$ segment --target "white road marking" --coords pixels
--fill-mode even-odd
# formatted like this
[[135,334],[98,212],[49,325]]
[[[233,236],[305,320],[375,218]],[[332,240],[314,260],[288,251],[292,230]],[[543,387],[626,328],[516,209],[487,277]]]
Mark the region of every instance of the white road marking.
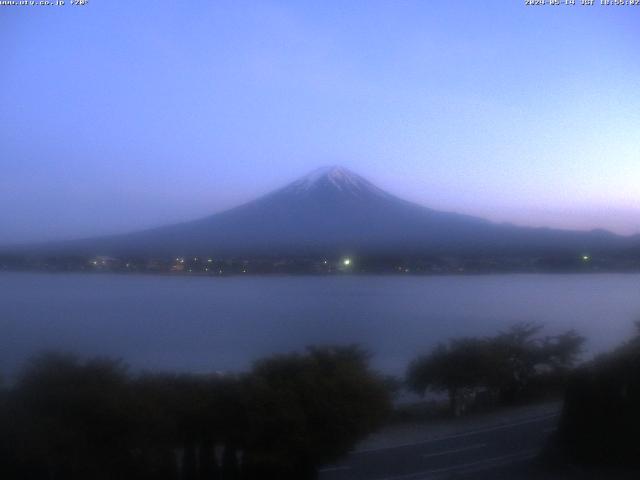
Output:
[[486,446],[486,444],[477,444],[465,447],[457,448],[435,453],[421,455],[422,458],[430,458],[449,454],[453,453],[457,453],[470,450],[478,449],[482,448]]
[[407,447],[420,445],[468,436],[500,430],[507,429],[527,424],[539,422],[559,416],[561,413],[553,413],[513,423],[494,426],[446,436],[419,441],[410,443],[398,444],[386,447],[380,447],[361,450],[351,452],[351,455],[356,455]]

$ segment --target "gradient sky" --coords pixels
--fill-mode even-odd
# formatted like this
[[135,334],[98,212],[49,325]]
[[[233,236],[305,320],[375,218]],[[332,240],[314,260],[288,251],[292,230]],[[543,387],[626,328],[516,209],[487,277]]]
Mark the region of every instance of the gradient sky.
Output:
[[359,1],[311,2],[133,1],[91,0],[86,7],[0,7],[0,243],[61,239],[133,230],[207,215],[255,197],[324,164],[342,164],[393,193],[426,205],[521,224],[585,229],[600,227],[623,233],[640,232],[640,7],[524,7],[524,1]]

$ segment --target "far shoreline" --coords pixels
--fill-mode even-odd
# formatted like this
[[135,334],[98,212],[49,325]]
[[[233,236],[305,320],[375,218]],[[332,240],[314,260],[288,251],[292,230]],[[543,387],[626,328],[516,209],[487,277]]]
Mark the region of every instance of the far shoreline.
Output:
[[364,278],[368,277],[393,278],[443,278],[517,276],[578,276],[587,275],[591,276],[606,275],[640,275],[640,269],[636,270],[562,271],[517,271],[455,272],[434,273],[412,272],[406,273],[384,272],[317,273],[307,272],[263,273],[257,272],[235,273],[212,274],[200,272],[155,272],[151,271],[83,270],[29,269],[14,269],[0,268],[0,274],[48,274],[53,276],[67,274],[78,275],[132,277],[194,278],[224,279],[239,278]]

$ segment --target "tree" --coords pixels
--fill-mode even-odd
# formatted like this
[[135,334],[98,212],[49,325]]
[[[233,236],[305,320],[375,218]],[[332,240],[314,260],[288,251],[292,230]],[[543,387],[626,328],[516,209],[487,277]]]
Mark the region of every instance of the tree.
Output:
[[[155,373],[143,375],[132,382],[136,400],[136,433],[141,453],[140,463],[145,464],[151,478],[170,478],[177,476],[184,479],[209,478],[222,474],[222,470],[237,470],[237,466],[229,464],[242,440],[246,431],[244,400],[240,381],[234,376]],[[225,465],[219,465],[215,453],[215,446],[225,449]],[[226,478],[234,478],[227,472]]]
[[634,337],[611,352],[597,357],[571,374],[556,438],[556,451],[560,454],[560,458],[574,464],[640,468],[640,411],[638,407],[640,403],[640,324],[638,324],[638,331]]
[[545,361],[544,354],[541,348],[541,341],[537,336],[542,329],[541,325],[530,323],[521,323],[513,326],[507,330],[487,340],[488,355],[490,359],[486,373],[487,381],[486,386],[495,391],[502,402],[511,402],[525,389],[536,372],[536,368]]
[[120,477],[133,468],[130,454],[132,443],[130,432],[129,402],[126,367],[119,362],[103,359],[96,359],[82,363],[73,356],[50,353],[38,356],[31,361],[20,378],[12,395],[12,418],[16,440],[21,447],[15,467],[21,478],[78,479],[85,478],[104,479]]
[[104,359],[80,360],[73,356],[60,354],[41,354],[30,362],[15,386],[9,391],[0,390],[0,478],[11,480],[62,479],[130,480],[198,480],[203,479],[234,480],[315,478],[318,466],[348,452],[358,440],[378,426],[389,409],[388,393],[383,381],[368,368],[368,356],[356,347],[310,348],[305,354],[279,355],[258,362],[252,371],[242,376],[231,376],[157,373],[131,376],[121,362]]
[[279,355],[256,363],[248,381],[250,396],[248,408],[250,429],[245,457],[249,478],[309,479],[316,478],[318,465],[335,460],[349,451],[358,440],[378,427],[390,408],[389,396],[383,382],[368,368],[368,356],[357,347],[310,348],[305,354]]
[[450,340],[447,344],[440,344],[428,354],[417,358],[409,366],[406,376],[407,385],[413,391],[422,395],[428,390],[444,392],[448,394],[451,413],[459,416],[465,405],[461,400],[469,393],[472,397],[482,389],[506,403],[514,401],[528,388],[532,381],[542,375],[563,376],[575,365],[585,339],[572,330],[562,334],[543,338],[538,336],[543,326],[531,323],[521,323],[513,326],[506,331],[492,337],[480,338],[463,338]]
[[585,341],[584,337],[580,335],[574,330],[570,330],[554,337],[546,337],[541,346],[541,357],[546,365],[553,371],[559,373],[565,373],[572,369],[577,363]]
[[488,357],[486,340],[473,338],[452,339],[448,344],[440,344],[429,354],[419,357],[410,363],[406,377],[409,388],[416,393],[423,395],[429,390],[446,392],[449,398],[450,412],[454,415],[460,415],[460,395],[466,390],[473,390],[482,385],[486,382]]

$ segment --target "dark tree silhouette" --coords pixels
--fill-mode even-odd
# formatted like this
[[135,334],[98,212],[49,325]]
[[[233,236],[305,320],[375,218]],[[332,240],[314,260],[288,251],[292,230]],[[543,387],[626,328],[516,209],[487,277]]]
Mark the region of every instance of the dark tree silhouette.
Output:
[[390,409],[389,396],[382,379],[377,378],[367,367],[367,355],[357,347],[335,348],[310,348],[306,354],[281,355],[256,363],[250,382],[250,394],[249,413],[250,434],[246,459],[248,469],[252,472],[270,472],[272,478],[310,479],[316,477],[318,465],[334,460],[348,452],[358,440],[378,427]]
[[82,363],[70,356],[50,353],[38,356],[30,362],[17,384],[10,408],[13,434],[18,450],[13,468],[20,472],[20,478],[76,479],[87,478],[104,479],[117,478],[134,469],[130,453],[133,446],[131,435],[129,410],[130,400],[125,367],[121,363],[103,359],[97,359]]
[[449,395],[450,412],[454,415],[460,415],[460,399],[467,391],[472,390],[482,385],[486,380],[486,375],[488,358],[486,341],[482,339],[470,338],[453,339],[447,344],[440,344],[429,354],[418,358],[409,365],[407,376],[407,383],[410,389],[422,395],[429,389],[436,391],[444,391]]
[[640,468],[640,367],[640,324],[638,324],[638,332],[635,337],[610,353],[601,355],[572,374],[567,391],[561,419],[556,437],[559,457],[574,464]]
[[504,403],[514,402],[535,378],[564,376],[575,365],[585,339],[572,331],[551,337],[539,337],[542,326],[530,323],[516,324],[506,331],[492,337],[452,339],[448,344],[440,344],[430,353],[414,360],[409,366],[406,377],[407,386],[416,393],[423,394],[428,390],[448,392],[451,414],[460,415],[465,407],[465,399],[474,397],[478,391],[483,390]]
[[487,353],[489,360],[486,366],[486,385],[496,392],[502,402],[512,402],[524,388],[525,389],[538,368],[547,361],[541,346],[542,340],[536,336],[542,329],[541,325],[529,323],[522,323],[514,326],[500,334],[487,340]]
[[310,348],[305,354],[280,355],[258,362],[252,371],[242,376],[203,375],[156,373],[132,376],[121,362],[104,359],[79,360],[73,356],[49,353],[34,357],[12,389],[0,390],[0,478],[10,480],[70,479],[125,480],[204,480],[303,479],[316,477],[318,466],[348,452],[357,440],[378,426],[389,409],[388,393],[383,381],[369,369],[367,356],[355,347],[335,348]]

